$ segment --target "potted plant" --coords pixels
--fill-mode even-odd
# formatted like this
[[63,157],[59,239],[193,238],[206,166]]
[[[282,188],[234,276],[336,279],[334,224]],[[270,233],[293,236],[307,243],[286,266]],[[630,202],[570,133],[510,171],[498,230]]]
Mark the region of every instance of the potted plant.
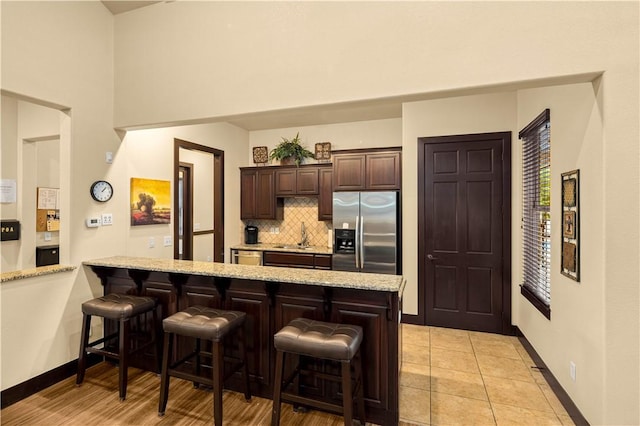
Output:
[[308,150],[300,144],[299,131],[294,138],[290,140],[283,137],[281,142],[270,152],[269,158],[279,160],[283,164],[290,164],[295,163],[297,167],[303,162],[304,158],[314,158],[314,153]]

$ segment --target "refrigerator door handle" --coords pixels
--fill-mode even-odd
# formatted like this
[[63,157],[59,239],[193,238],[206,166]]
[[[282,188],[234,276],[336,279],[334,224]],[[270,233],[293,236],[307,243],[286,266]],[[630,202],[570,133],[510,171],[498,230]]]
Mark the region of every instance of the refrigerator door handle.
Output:
[[359,262],[360,264],[359,256],[360,258],[359,245],[359,234],[358,236],[359,228],[359,216],[356,216],[356,220],[355,231],[356,234],[354,243],[355,247],[355,266],[357,270],[360,267]]
[[361,216],[360,219],[360,244],[359,242],[360,248],[360,269],[364,268],[364,220],[364,216]]

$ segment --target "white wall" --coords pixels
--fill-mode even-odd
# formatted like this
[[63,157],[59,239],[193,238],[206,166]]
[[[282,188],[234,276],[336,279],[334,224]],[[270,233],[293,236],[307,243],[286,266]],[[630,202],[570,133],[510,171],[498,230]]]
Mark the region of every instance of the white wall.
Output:
[[[604,368],[605,357],[609,351],[605,334],[605,307],[602,302],[607,292],[604,279],[606,268],[602,261],[604,257],[604,219],[605,215],[604,196],[604,149],[602,112],[593,83],[579,84],[518,91],[518,129],[523,128],[546,108],[550,108],[551,126],[551,210],[552,224],[551,319],[547,320],[523,297],[515,293],[514,301],[519,307],[515,322],[539,353],[560,383],[580,408],[587,419],[598,419],[603,392]],[[561,193],[561,173],[580,168],[580,284],[560,274],[562,222]],[[514,284],[522,284],[521,243],[513,249],[518,255],[514,264]],[[576,363],[576,382],[569,378],[569,361]],[[518,175],[521,173],[521,150],[516,150]]]
[[60,236],[61,244],[70,250],[61,253],[61,262],[79,267],[73,272],[0,284],[1,325],[2,331],[1,386],[3,390],[77,358],[81,320],[80,304],[102,292],[99,282],[92,273],[84,270],[80,263],[86,259],[116,254],[125,242],[125,233],[95,232],[84,227],[84,219],[90,214],[109,211],[113,205],[127,199],[118,197],[124,191],[117,185],[115,200],[104,205],[91,201],[88,188],[95,179],[109,178],[120,173],[118,164],[107,165],[104,160],[105,151],[116,151],[121,142],[113,130],[113,17],[100,2],[4,2],[0,3],[1,21],[1,86],[3,90],[28,97],[48,105],[63,106],[69,110],[58,114],[57,125],[61,140],[60,159],[60,186],[69,189],[62,194],[62,206],[66,214]]
[[[238,231],[240,224],[240,177],[238,168],[246,165],[249,148],[249,135],[247,131],[225,123],[171,127],[164,128],[132,131],[127,132],[117,156],[127,160],[126,172],[124,176],[119,177],[121,185],[124,189],[132,176],[171,181],[172,195],[175,188],[173,181],[173,151],[175,138],[224,151],[224,208],[225,262],[229,261],[230,246],[240,242]],[[173,247],[163,247],[162,242],[165,235],[173,235],[173,224],[129,227],[128,222],[128,206],[118,206],[114,215],[114,223],[117,215],[119,222],[126,223],[123,231],[127,234],[126,253],[133,256],[173,258]],[[156,243],[154,248],[148,248],[149,238],[154,238]],[[202,229],[208,226],[202,217]]]
[[[331,150],[337,150],[388,147],[398,147],[402,145],[402,119],[396,119],[387,119],[323,125],[307,126],[292,128],[282,128],[254,131],[250,131],[250,147],[267,146],[270,152],[275,146],[281,142],[283,137],[289,139],[293,138],[299,132],[301,144],[314,153],[315,144],[321,142],[331,142]],[[252,154],[250,150],[247,165],[253,165]],[[305,163],[316,163],[315,159],[305,159]]]

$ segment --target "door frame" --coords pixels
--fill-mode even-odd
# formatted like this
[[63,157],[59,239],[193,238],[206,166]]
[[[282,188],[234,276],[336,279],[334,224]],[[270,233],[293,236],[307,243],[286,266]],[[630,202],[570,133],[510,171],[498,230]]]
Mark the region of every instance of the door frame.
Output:
[[[212,154],[213,158],[212,164],[213,170],[213,174],[212,189],[214,193],[214,219],[213,223],[214,227],[214,236],[213,259],[214,262],[224,263],[224,151],[180,139],[174,138],[174,156],[173,160],[174,172],[174,212],[177,212],[179,200],[179,195],[175,187],[179,179],[180,161],[179,154],[180,148],[195,151],[199,151]],[[174,242],[178,234],[178,221],[174,219]],[[178,259],[178,247],[174,244],[174,259]]]
[[426,257],[426,242],[420,237],[426,233],[425,211],[426,213],[425,187],[424,180],[426,171],[424,161],[427,144],[437,144],[481,141],[489,139],[502,139],[503,196],[502,217],[502,302],[503,306],[502,321],[502,334],[514,334],[516,328],[511,324],[512,310],[511,247],[512,243],[511,238],[512,211],[511,202],[511,135],[512,131],[500,132],[424,137],[418,137],[418,258],[418,314],[415,322],[421,325],[427,325],[426,305],[426,268],[423,261]]
[[[184,232],[182,248],[183,254],[183,260],[185,253],[188,254],[187,259],[193,259],[193,164],[179,161],[179,169],[186,171],[186,176],[183,174],[183,228]],[[175,232],[174,241],[176,243],[174,249],[174,258],[179,259],[179,221],[176,220],[178,226],[173,228]],[[179,191],[176,191],[178,194],[175,213],[179,216]],[[190,238],[186,238],[187,234]],[[188,202],[184,203],[185,199]]]

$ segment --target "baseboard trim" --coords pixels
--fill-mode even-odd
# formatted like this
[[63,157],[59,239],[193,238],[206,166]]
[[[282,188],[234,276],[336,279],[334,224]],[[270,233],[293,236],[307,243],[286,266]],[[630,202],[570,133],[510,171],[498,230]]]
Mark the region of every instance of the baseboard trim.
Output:
[[401,319],[401,323],[417,325],[423,325],[420,320],[419,316],[410,314],[402,313]]
[[[0,395],[1,403],[1,408],[3,409],[32,395],[48,387],[76,374],[77,370],[78,360],[76,359],[19,384],[2,391]],[[88,367],[95,365],[103,361],[103,357],[95,354],[88,354],[87,363]]]
[[573,421],[578,426],[589,426],[589,424],[563,388],[542,360],[526,337],[516,325],[516,335],[523,346],[528,353],[559,400]]

